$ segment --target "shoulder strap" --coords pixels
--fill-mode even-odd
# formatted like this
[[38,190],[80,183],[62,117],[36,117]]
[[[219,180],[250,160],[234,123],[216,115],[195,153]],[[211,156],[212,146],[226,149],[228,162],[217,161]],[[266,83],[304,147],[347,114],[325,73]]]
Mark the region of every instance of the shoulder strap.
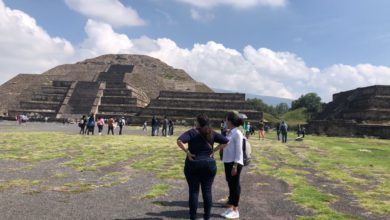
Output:
[[209,148],[213,150],[213,146],[203,137],[197,129],[195,129],[195,130],[207,144],[209,147]]

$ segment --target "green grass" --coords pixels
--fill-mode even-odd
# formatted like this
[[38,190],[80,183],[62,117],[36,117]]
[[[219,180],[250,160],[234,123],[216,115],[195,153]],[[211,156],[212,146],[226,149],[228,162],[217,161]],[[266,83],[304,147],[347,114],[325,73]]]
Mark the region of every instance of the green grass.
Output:
[[144,194],[142,198],[151,199],[157,198],[159,197],[166,196],[168,195],[168,191],[173,187],[167,184],[155,184],[157,185],[153,185],[150,191]]
[[305,108],[301,108],[291,111],[288,112],[284,114],[280,117],[282,120],[286,121],[289,126],[293,127],[298,125],[299,124],[306,124],[308,119],[307,113]]
[[[331,208],[332,204],[340,199],[337,195],[329,194],[311,183],[310,178],[311,173],[332,182],[335,186],[345,190],[355,197],[358,204],[369,212],[381,215],[390,215],[390,140],[351,138],[336,138],[309,136],[302,142],[289,142],[287,146],[275,140],[275,133],[268,133],[266,141],[259,141],[255,138],[251,140],[253,155],[253,161],[250,172],[271,175],[288,183],[291,192],[288,196],[290,200],[304,208],[312,210],[313,216],[302,216],[301,219],[357,219],[347,214],[339,212]],[[71,173],[58,172],[54,166],[52,173],[48,173],[48,179],[37,180],[21,179],[0,180],[0,191],[18,188],[23,189],[29,189],[31,194],[47,190],[70,193],[78,193],[94,190],[100,187],[110,187],[127,182],[132,177],[131,170],[137,170],[150,173],[161,179],[175,179],[184,180],[183,168],[185,155],[175,144],[176,137],[153,137],[132,135],[128,136],[98,136],[90,137],[58,133],[28,132],[11,132],[0,134],[0,160],[14,160],[24,162],[23,167],[12,170],[19,172],[28,166],[31,171],[39,162],[57,159],[61,159],[59,166],[66,166],[76,172],[94,173],[99,177],[94,180],[72,179]],[[155,198],[167,195],[172,186],[165,184],[158,184],[152,186],[149,192],[141,192],[142,198]],[[50,180],[63,181],[61,185],[50,185]],[[217,162],[219,175],[223,172],[222,162]],[[258,187],[266,187],[268,183],[253,183]]]
[[[354,217],[332,210],[329,205],[338,200],[337,195],[331,195],[324,192],[312,185],[308,181],[308,168],[314,169],[316,175],[332,181],[336,186],[346,190],[358,199],[359,205],[372,212],[381,215],[390,215],[390,197],[385,195],[390,195],[390,147],[390,141],[386,140],[351,138],[340,138],[318,137],[309,136],[302,142],[290,142],[288,146],[274,141],[262,142],[252,141],[255,157],[255,165],[254,172],[265,173],[284,180],[293,188],[289,198],[304,207],[315,211],[315,216],[301,219],[355,219]],[[274,137],[275,133],[270,133],[268,137]]]

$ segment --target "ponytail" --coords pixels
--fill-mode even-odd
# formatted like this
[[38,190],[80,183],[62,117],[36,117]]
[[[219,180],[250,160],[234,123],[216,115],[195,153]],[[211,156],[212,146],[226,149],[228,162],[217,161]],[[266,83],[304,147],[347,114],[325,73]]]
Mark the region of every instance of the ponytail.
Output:
[[206,140],[211,143],[212,141],[212,137],[213,131],[211,127],[210,126],[209,119],[206,115],[202,114],[198,116],[197,115],[197,120],[199,127],[197,128],[201,136]]

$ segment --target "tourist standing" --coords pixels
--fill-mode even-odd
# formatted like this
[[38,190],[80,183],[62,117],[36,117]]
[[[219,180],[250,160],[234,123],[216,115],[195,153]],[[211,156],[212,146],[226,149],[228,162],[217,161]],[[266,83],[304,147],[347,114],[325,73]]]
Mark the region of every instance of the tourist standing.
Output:
[[281,134],[280,127],[280,123],[277,123],[276,127],[277,139],[279,142],[280,140],[280,132]]
[[[189,130],[181,135],[177,140],[177,144],[187,155],[185,162],[184,172],[189,188],[189,197],[190,219],[192,220],[196,219],[198,204],[199,188],[201,187],[204,205],[204,214],[203,219],[210,219],[212,204],[212,186],[217,170],[216,162],[212,157],[214,150],[216,151],[229,141],[227,138],[213,131],[210,126],[208,117],[204,115],[199,115],[197,118],[197,127]],[[213,145],[215,142],[221,144],[214,149],[213,150]],[[186,150],[184,144],[188,143],[188,147]]]
[[264,120],[260,120],[259,125],[259,139],[265,140],[263,139],[265,139],[265,135],[264,128],[265,130],[265,125],[263,121]]
[[163,119],[162,126],[162,136],[168,136],[167,130],[168,124],[169,123],[167,118],[166,117]]
[[153,116],[151,124],[152,128],[151,136],[155,136],[156,134],[157,125],[157,121],[155,117],[156,116]]
[[159,136],[160,131],[160,127],[162,123],[161,123],[160,119],[157,118],[156,121],[157,122],[156,127],[156,136]]
[[143,126],[143,131],[147,131],[147,121],[144,121]]
[[122,135],[122,131],[123,127],[125,124],[125,118],[123,117],[121,118],[120,118],[118,123],[120,130],[119,131],[119,135]]
[[299,123],[297,126],[297,137],[300,137],[301,133],[301,126]]
[[88,120],[87,127],[87,134],[88,136],[91,131],[92,135],[94,135],[95,121],[95,117],[92,113]]
[[280,132],[282,135],[282,143],[287,143],[287,139],[288,127],[287,123],[284,121],[282,121],[280,127]]
[[229,143],[227,145],[223,150],[223,159],[225,171],[225,175],[228,185],[229,189],[229,193],[228,202],[229,208],[220,215],[225,218],[234,219],[239,219],[239,210],[238,210],[241,191],[240,181],[240,177],[242,169],[244,164],[243,159],[243,141],[244,137],[242,133],[238,128],[243,124],[243,120],[238,114],[234,112],[227,113],[227,126],[229,130],[227,137],[229,139]]
[[98,131],[99,135],[102,135],[102,133],[105,122],[103,118],[104,117],[99,117],[98,122],[97,120]]
[[107,134],[109,135],[109,134],[111,130],[111,134],[114,135],[114,121],[113,117],[110,117],[107,122],[108,126],[108,130]]
[[172,119],[170,119],[169,122],[169,136],[173,136],[174,132],[174,123]]
[[85,128],[87,121],[86,117],[84,114],[80,120],[79,124],[77,125],[80,127],[80,131],[79,134],[85,134]]

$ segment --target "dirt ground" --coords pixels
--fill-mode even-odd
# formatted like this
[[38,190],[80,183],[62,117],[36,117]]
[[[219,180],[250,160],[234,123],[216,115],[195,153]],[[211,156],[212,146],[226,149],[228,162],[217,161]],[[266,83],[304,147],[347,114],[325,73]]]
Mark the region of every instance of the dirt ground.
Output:
[[[184,219],[188,218],[187,191],[186,182],[181,180],[162,180],[155,178],[154,174],[146,173],[136,170],[132,170],[131,179],[127,182],[116,186],[105,188],[99,188],[86,192],[59,192],[51,191],[35,192],[30,189],[20,188],[5,190],[0,193],[0,207],[1,219],[17,220],[22,219],[35,219],[39,220],[46,219]],[[247,169],[243,173],[242,180],[241,219],[278,219],[282,220],[293,219],[300,215],[305,215],[309,214],[288,200],[287,195],[289,189],[286,183],[269,176],[248,174]],[[7,168],[0,172],[0,179],[12,178],[16,176],[26,178],[43,178],[52,175],[54,169],[73,173],[72,179],[96,179],[98,174],[92,172],[88,173],[78,173],[60,165],[60,160],[44,161],[28,172],[22,171],[4,172]],[[221,200],[227,196],[227,186],[223,175],[218,175],[215,181],[213,190],[214,204],[212,215],[212,219],[220,219],[219,214],[224,211]],[[141,198],[153,185],[162,182],[174,186],[166,196],[153,199]],[[16,167],[22,165],[9,163],[1,161],[2,167]],[[200,218],[203,211],[202,207],[198,211]],[[64,182],[70,180],[56,180]],[[200,195],[199,202],[203,201]]]

